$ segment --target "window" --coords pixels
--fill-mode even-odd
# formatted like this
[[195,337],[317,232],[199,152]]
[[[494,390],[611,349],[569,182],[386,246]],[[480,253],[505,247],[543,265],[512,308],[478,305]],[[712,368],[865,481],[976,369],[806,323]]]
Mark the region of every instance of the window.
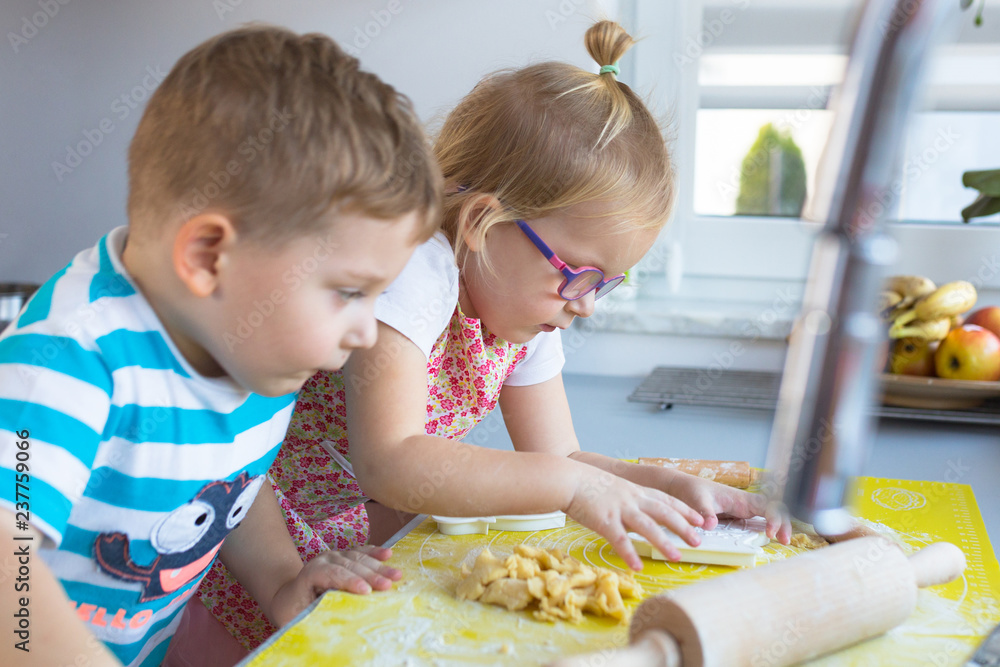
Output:
[[[635,0],[636,32],[646,38],[635,47],[636,85],[642,91],[654,91],[653,102],[673,120],[679,191],[674,222],[662,241],[683,254],[684,278],[753,278],[802,282],[818,224],[797,216],[804,189],[806,211],[815,186],[820,158],[834,115],[825,109],[831,92],[842,79],[858,4],[852,0],[712,0],[663,3],[657,0]],[[1000,288],[1000,214],[962,225],[960,211],[977,197],[977,192],[962,185],[961,174],[967,170],[1000,168],[1000,0],[987,0],[982,27],[974,27],[972,11],[961,14],[958,0],[953,0],[962,25],[956,37],[935,49],[925,67],[925,92],[918,111],[909,122],[899,170],[899,196],[887,194],[885,203],[902,251],[897,271],[927,274],[939,281],[969,279],[984,287]],[[765,156],[751,150],[763,130],[781,139]],[[753,165],[767,164],[764,179],[753,177]]]

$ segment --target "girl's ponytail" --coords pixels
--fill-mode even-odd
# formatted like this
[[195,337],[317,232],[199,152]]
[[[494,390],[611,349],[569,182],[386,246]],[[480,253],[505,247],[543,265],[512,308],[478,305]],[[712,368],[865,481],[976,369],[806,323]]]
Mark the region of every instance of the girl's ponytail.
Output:
[[618,63],[622,57],[635,43],[633,39],[621,25],[615,22],[605,20],[592,25],[585,34],[585,45],[588,52],[602,69],[597,76],[610,99],[610,114],[598,142],[604,144],[612,140],[632,122],[632,106],[617,80]]

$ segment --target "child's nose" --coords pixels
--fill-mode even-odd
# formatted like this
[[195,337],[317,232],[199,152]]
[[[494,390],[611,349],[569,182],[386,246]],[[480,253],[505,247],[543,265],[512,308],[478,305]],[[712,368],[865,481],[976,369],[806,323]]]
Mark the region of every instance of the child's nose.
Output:
[[358,319],[345,335],[343,347],[353,349],[365,349],[370,348],[375,344],[377,337],[377,323],[373,313],[369,312],[364,316]]
[[571,301],[567,301],[565,308],[575,316],[587,318],[593,314],[595,307],[595,297],[596,291],[592,291],[575,300]]

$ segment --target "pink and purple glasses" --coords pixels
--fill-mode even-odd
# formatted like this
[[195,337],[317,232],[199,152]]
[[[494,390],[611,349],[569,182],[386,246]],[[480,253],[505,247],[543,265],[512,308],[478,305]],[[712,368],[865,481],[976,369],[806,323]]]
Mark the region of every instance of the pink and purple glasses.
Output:
[[516,224],[553,266],[566,277],[559,288],[559,294],[564,300],[572,301],[581,298],[592,291],[596,290],[595,299],[599,299],[608,293],[624,281],[626,275],[620,274],[605,281],[604,273],[596,267],[584,266],[575,270],[568,267],[566,263],[562,261],[524,220],[517,220]]

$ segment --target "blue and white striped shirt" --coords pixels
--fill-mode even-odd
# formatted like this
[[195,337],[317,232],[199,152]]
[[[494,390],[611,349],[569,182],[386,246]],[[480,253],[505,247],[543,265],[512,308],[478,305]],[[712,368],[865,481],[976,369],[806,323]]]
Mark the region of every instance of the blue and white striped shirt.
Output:
[[0,337],[0,506],[18,513],[45,534],[45,546],[25,542],[33,555],[41,557],[60,580],[78,615],[125,665],[159,665],[184,605],[211,564],[225,535],[245,516],[284,437],[294,405],[294,394],[271,399],[247,392],[230,379],[200,376],[177,350],[152,308],[128,277],[120,258],[128,230],[122,226],[79,255],[39,289],[14,323]]

